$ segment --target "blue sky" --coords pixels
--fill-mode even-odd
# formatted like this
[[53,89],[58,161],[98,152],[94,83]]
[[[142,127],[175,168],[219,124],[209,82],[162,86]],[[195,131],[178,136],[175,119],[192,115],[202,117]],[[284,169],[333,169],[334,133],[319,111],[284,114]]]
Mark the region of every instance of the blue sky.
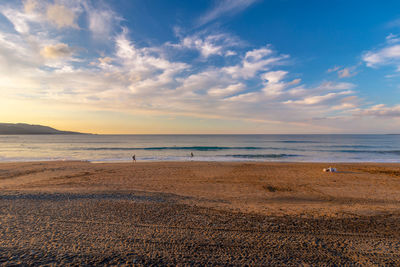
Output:
[[264,0],[176,1],[99,1],[81,0],[71,1],[55,0],[41,1],[0,1],[0,121],[45,124],[63,129],[105,133],[387,133],[398,132],[400,128],[400,1],[314,1]]

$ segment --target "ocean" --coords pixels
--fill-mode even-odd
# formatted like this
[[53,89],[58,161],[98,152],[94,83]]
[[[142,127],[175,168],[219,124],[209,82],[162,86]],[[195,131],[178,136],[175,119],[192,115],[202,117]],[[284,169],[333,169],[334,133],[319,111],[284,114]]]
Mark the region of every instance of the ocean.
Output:
[[400,135],[0,135],[0,162],[40,161],[55,160],[82,160],[94,162],[128,162],[132,160],[132,155],[136,155],[137,161],[265,161],[292,162],[400,162]]

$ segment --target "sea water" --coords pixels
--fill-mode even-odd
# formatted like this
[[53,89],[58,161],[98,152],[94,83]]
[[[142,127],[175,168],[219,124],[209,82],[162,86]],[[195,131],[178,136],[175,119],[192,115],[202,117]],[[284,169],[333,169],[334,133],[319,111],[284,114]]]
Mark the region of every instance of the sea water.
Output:
[[0,135],[0,162],[59,160],[83,160],[95,162],[126,162],[132,160],[132,155],[136,155],[136,161],[271,161],[314,162],[400,162],[400,135]]

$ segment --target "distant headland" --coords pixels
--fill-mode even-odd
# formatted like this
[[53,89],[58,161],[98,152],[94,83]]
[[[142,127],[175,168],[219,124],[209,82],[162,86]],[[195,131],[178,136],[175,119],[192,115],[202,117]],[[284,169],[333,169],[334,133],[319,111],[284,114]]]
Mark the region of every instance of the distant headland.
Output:
[[61,131],[47,126],[37,125],[33,125],[22,123],[0,123],[0,135],[17,135],[44,134],[86,134],[84,133],[68,131]]

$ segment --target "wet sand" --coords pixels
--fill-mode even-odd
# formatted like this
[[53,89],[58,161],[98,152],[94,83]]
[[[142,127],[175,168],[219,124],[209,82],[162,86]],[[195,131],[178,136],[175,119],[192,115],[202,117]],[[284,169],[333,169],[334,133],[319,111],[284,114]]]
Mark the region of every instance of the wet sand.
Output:
[[330,164],[310,163],[249,163],[181,162],[96,164],[85,162],[34,162],[30,163],[0,163],[0,264],[89,265],[98,264],[135,265],[297,265],[301,264],[322,265],[360,264],[368,266],[375,265],[400,265],[400,164],[334,164],[339,173],[325,173],[321,171]]

